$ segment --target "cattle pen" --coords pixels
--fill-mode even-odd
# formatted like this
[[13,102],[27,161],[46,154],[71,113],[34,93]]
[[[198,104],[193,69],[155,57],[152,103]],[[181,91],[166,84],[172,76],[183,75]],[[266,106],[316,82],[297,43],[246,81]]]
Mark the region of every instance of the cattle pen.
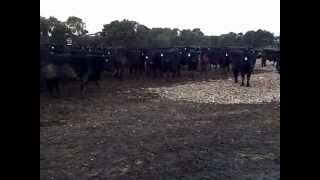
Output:
[[99,89],[92,85],[88,85],[87,96],[81,98],[77,83],[67,83],[61,90],[63,95],[59,98],[51,98],[47,92],[40,95],[40,179],[199,179],[207,177],[207,179],[280,179],[280,76],[271,63],[267,63],[266,67],[261,67],[259,59],[252,76],[251,87],[244,87],[234,83],[232,74],[223,75],[210,71],[207,80],[200,78],[193,79],[187,76],[169,79],[146,77],[129,77],[122,81],[112,78],[110,72],[103,73]]

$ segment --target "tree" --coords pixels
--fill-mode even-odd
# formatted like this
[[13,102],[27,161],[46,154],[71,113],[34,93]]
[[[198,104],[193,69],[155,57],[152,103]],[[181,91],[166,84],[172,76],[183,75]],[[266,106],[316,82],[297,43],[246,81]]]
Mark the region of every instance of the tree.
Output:
[[224,34],[220,35],[219,40],[219,46],[237,46],[240,44],[237,44],[237,40],[238,36],[236,33],[232,32],[231,32],[227,34]]
[[50,37],[52,33],[56,26],[61,23],[58,19],[52,16],[51,15],[48,19],[49,29],[49,35]]
[[50,29],[49,22],[45,17],[40,16],[40,36],[48,36],[49,30]]
[[277,48],[280,48],[280,35],[275,37],[275,42],[274,43]]
[[159,48],[169,47],[171,46],[170,37],[163,33],[161,33],[157,35],[154,38],[154,40],[152,44],[152,47]]
[[271,45],[273,45],[275,37],[274,36],[272,33],[264,30],[263,30],[260,29],[255,32],[256,31],[249,31],[245,34],[243,38],[245,45],[252,47],[253,47],[257,48],[266,46]]
[[[72,37],[74,44],[84,45],[99,46],[103,45],[112,46],[119,46],[143,48],[144,47],[159,47],[182,46],[211,46],[215,47],[232,46],[247,46],[256,48],[268,46],[280,47],[280,37],[275,37],[272,33],[265,30],[249,31],[244,34],[231,32],[227,34],[223,34],[219,36],[205,36],[203,32],[198,28],[192,29],[194,30],[173,28],[174,29],[166,28],[154,28],[150,29],[146,26],[135,21],[126,20],[118,21],[117,20],[103,26],[102,31],[93,35],[87,35],[88,31],[85,28],[85,24],[80,18],[73,16],[69,17],[66,22],[62,23],[55,17],[51,16],[47,19],[40,16],[40,43],[42,39],[49,39],[53,42],[58,43],[65,43],[65,39],[68,37]],[[43,38],[46,36],[51,38]]]
[[82,36],[88,33],[89,32],[85,29],[86,27],[85,23],[81,20],[83,19],[74,16],[70,16],[65,23],[70,30],[71,30],[72,34],[76,35],[77,36]]
[[104,37],[105,44],[119,46],[126,46],[131,47],[129,46],[134,46],[133,41],[134,43],[137,28],[136,26],[138,23],[134,21],[130,21],[125,19],[122,21],[114,21],[109,24],[105,24],[103,27],[102,32],[103,39]]
[[180,34],[179,38],[183,45],[190,46],[200,46],[207,43],[208,39],[205,38],[204,33],[198,28],[196,28],[192,30],[186,29],[185,29],[181,31],[180,30]]
[[150,29],[149,28],[145,26],[140,24],[136,24],[135,38],[134,42],[136,45],[136,47],[146,47],[150,46],[150,44],[148,40],[148,35],[150,31]]
[[254,47],[255,43],[255,32],[253,31],[248,31],[248,33],[247,31],[243,37],[243,41],[245,45],[250,47]]
[[64,44],[66,39],[71,33],[70,29],[63,23],[58,23],[60,24],[56,24],[55,27],[52,32],[51,41],[56,44]]
[[260,30],[256,31],[255,36],[255,42],[254,46],[257,47],[262,47],[270,45],[273,45],[274,41],[274,35],[270,32],[264,30],[258,29]]

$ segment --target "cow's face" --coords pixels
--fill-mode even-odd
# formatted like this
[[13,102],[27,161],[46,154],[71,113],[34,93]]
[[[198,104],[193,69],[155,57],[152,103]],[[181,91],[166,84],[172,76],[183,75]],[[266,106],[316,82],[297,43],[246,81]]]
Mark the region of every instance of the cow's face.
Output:
[[148,65],[152,65],[153,64],[152,60],[150,56],[146,54],[144,57],[145,63]]

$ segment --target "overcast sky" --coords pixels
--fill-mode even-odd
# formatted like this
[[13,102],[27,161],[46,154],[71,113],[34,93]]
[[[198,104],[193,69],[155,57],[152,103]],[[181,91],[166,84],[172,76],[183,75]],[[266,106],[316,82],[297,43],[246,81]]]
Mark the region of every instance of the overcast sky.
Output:
[[76,16],[81,18],[86,24],[89,33],[94,33],[102,30],[104,24],[110,23],[112,21],[126,19],[136,21],[150,28],[155,27],[164,27],[186,29],[200,28],[206,35],[218,35],[233,32],[237,33],[242,32],[244,33],[249,30],[256,30],[261,29],[270,31],[277,35],[280,33],[280,0],[40,0],[40,15],[46,17],[53,16],[57,18],[61,21],[65,21],[70,16]]

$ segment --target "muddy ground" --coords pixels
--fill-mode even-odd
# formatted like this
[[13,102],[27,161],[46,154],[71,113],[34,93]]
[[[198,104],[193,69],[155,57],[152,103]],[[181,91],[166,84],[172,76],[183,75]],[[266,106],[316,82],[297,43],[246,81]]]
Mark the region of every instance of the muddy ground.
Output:
[[[204,100],[217,92],[217,86],[223,81],[227,82],[230,77],[222,76],[212,73],[208,82],[197,79],[196,81],[186,77],[170,80],[143,78],[138,79],[132,78],[121,82],[107,77],[102,81],[100,90],[96,88],[94,84],[89,86],[87,98],[80,98],[78,84],[74,83],[63,88],[63,97],[59,99],[50,98],[47,94],[40,94],[40,179],[56,179],[60,180],[69,179],[117,179],[125,180],[136,179],[169,179],[219,179],[245,180],[250,179],[280,179],[280,96],[275,96],[279,91],[279,75],[270,66],[263,69],[257,69],[252,78],[252,87],[241,87],[237,84],[227,85],[220,88],[225,94],[238,89],[243,94],[247,92],[248,96],[240,95],[236,103],[226,103],[226,99],[212,103]],[[168,88],[176,93],[168,95],[154,89],[164,89]],[[206,88],[200,92],[206,95],[195,95],[193,99],[191,93],[199,90],[202,85]],[[266,101],[259,101],[259,97],[264,98],[270,95],[274,96]],[[258,100],[247,102],[246,97],[253,97]],[[265,80],[272,84],[257,83]],[[257,94],[253,95],[256,91],[251,89],[260,89]],[[178,98],[171,98],[180,92]]]

